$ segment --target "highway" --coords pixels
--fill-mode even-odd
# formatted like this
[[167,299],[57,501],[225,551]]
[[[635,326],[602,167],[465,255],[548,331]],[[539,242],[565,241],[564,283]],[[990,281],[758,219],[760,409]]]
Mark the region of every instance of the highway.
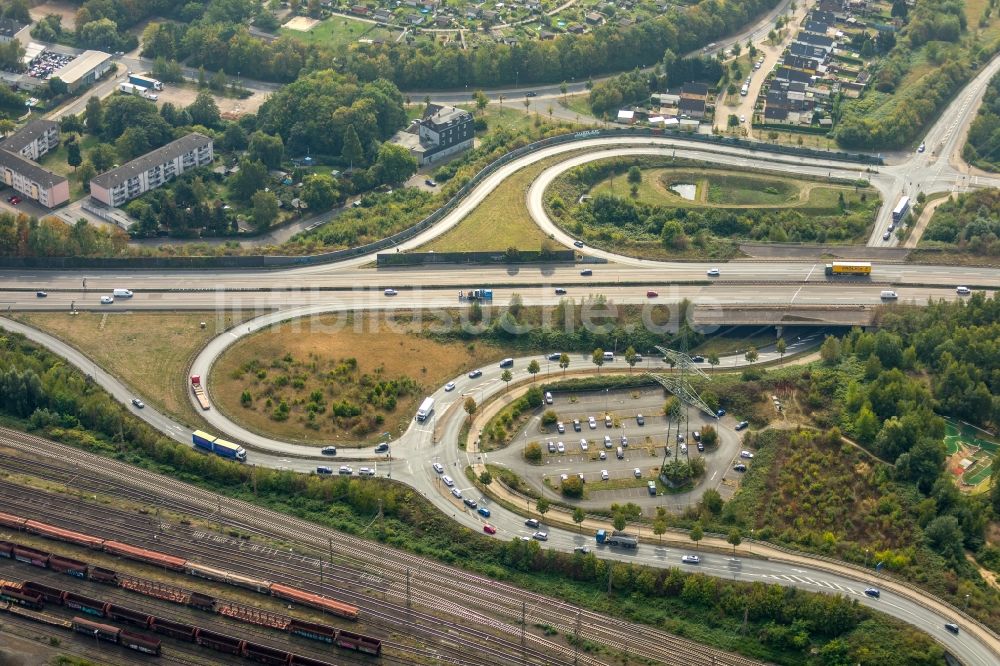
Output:
[[[281,270],[164,272],[140,271],[7,271],[0,273],[0,300],[8,309],[101,310],[254,309],[263,315],[213,340],[195,360],[191,371],[209,377],[212,362],[228,345],[262,327],[329,312],[363,309],[378,311],[417,310],[431,315],[457,306],[456,289],[496,285],[496,303],[505,304],[516,290],[528,305],[552,305],[559,301],[552,287],[565,286],[573,299],[602,294],[619,303],[647,303],[646,287],[657,287],[660,303],[674,303],[686,297],[702,308],[770,304],[794,308],[798,305],[869,306],[880,303],[879,291],[889,285],[900,293],[900,302],[923,303],[929,298],[954,298],[957,284],[990,289],[1000,288],[1000,272],[994,269],[876,263],[871,283],[826,280],[820,263],[736,261],[719,266],[722,275],[711,281],[704,272],[713,264],[645,261],[585,247],[584,254],[610,263],[591,265],[593,276],[581,276],[577,266],[535,266],[443,267],[373,270],[371,255],[333,264]],[[577,159],[644,153],[669,154],[746,170],[766,170],[846,179],[867,178],[886,198],[868,244],[882,247],[881,233],[897,196],[1000,185],[1000,177],[967,176],[954,158],[960,148],[958,139],[972,117],[990,76],[1000,68],[999,56],[961,93],[927,135],[928,151],[870,172],[863,164],[827,163],[820,158],[800,158],[690,142],[674,138],[602,138],[550,147],[509,163],[490,176],[442,221],[402,246],[401,250],[415,248],[455,226],[507,177],[523,167],[550,156],[587,147],[592,152]],[[846,593],[925,630],[966,664],[994,664],[1000,656],[997,639],[964,618],[962,634],[952,637],[941,626],[961,615],[956,610],[920,606],[913,599],[934,606],[933,597],[895,590],[874,601],[857,594],[866,583],[864,575],[842,576],[820,561],[794,564],[773,559],[759,562],[745,559],[738,567],[723,556],[708,554],[698,568],[705,573],[800,586],[831,593]],[[410,484],[461,523],[481,531],[482,521],[445,493],[429,463],[438,460],[462,479],[461,470],[478,460],[455,446],[464,414],[457,406],[464,394],[480,394],[484,401],[504,390],[497,367],[485,367],[481,379],[458,378],[455,392],[435,391],[436,413],[430,423],[412,425],[392,446],[390,459],[378,459],[366,449],[357,454],[362,460],[377,460],[379,473]],[[215,409],[204,414],[213,426],[251,447],[250,463],[306,471],[318,464],[317,448],[270,440],[237,427]],[[84,370],[118,399],[127,402],[135,393],[68,346],[4,318],[3,328],[24,332]],[[681,551],[645,543],[632,555],[599,550],[599,556],[631,559],[658,566],[677,566]],[[188,443],[189,429],[148,407],[135,413],[175,440]],[[492,520],[503,539],[526,534],[522,517],[495,505]],[[529,207],[542,228],[566,245],[573,240],[546,221],[539,205],[543,185],[540,178],[529,193]],[[548,545],[566,549],[590,540],[573,532],[551,528]],[[117,286],[135,289],[135,298],[102,307],[97,299]],[[388,286],[401,290],[397,297],[384,297],[380,291]],[[47,299],[34,296],[37,288],[49,291]],[[517,359],[520,377],[528,359]],[[544,172],[550,180],[561,165]]]

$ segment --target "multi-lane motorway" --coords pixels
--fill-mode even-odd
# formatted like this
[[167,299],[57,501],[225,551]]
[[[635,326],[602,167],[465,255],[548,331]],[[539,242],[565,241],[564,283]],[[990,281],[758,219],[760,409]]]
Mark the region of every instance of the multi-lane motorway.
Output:
[[[34,272],[11,270],[0,274],[0,300],[9,309],[165,309],[261,309],[265,314],[214,340],[195,361],[192,370],[208,377],[212,361],[229,344],[263,326],[324,312],[364,309],[418,309],[431,312],[457,305],[456,290],[498,284],[496,301],[503,304],[516,290],[528,305],[556,303],[553,286],[564,286],[575,299],[602,293],[618,302],[646,302],[645,289],[655,285],[665,303],[687,298],[703,306],[752,305],[872,305],[879,302],[879,291],[890,284],[904,301],[919,303],[931,297],[954,298],[957,284],[990,289],[1000,288],[1000,272],[993,269],[877,264],[870,283],[827,281],[820,264],[809,262],[741,262],[722,265],[720,278],[709,280],[704,273],[710,265],[644,261],[586,248],[583,253],[610,263],[593,265],[593,276],[585,277],[572,267],[489,267],[480,269],[448,268],[375,270],[370,256],[330,265],[274,271],[156,273],[147,271]],[[881,191],[886,201],[869,243],[881,247],[881,232],[894,202],[900,195],[1000,185],[1000,179],[980,176],[971,181],[955,158],[961,137],[992,74],[1000,68],[997,58],[958,97],[927,135],[928,151],[871,173],[863,164],[825,163],[821,158],[795,158],[726,147],[712,147],[672,138],[605,138],[557,146],[517,159],[490,176],[441,222],[400,248],[415,248],[457,224],[504,179],[530,163],[569,150],[586,149],[601,156],[650,152],[709,161],[737,168],[792,172],[846,179],[865,178]],[[993,664],[1000,658],[997,638],[965,618],[961,635],[946,634],[941,626],[959,615],[958,611],[943,608],[928,596],[888,589],[879,601],[859,595],[866,581],[834,572],[820,562],[792,564],[775,559],[734,563],[721,556],[709,555],[700,567],[705,573],[803,586],[823,591],[848,594],[926,630],[966,664]],[[489,366],[478,379],[459,378],[455,392],[436,391],[437,417],[425,424],[415,424],[393,445],[391,460],[378,462],[379,472],[413,485],[447,513],[473,529],[481,529],[481,520],[445,494],[430,464],[436,460],[458,473],[477,459],[455,446],[464,413],[454,407],[465,393],[478,393],[485,400],[503,389],[499,368]],[[302,470],[316,466],[316,449],[272,441],[233,425],[214,409],[207,413],[210,424],[252,446],[251,463]],[[66,345],[27,329],[26,333],[81,367],[124,403],[135,393]],[[659,566],[679,564],[679,552],[646,544],[628,558]],[[147,408],[138,415],[178,441],[187,441],[189,428]],[[503,538],[526,533],[521,516],[496,506],[491,519]],[[541,182],[529,192],[528,204],[536,220],[561,243],[572,241],[547,220],[539,204],[543,186]],[[101,307],[97,299],[117,286],[137,290],[134,299]],[[550,547],[571,548],[585,539],[570,531],[550,529]],[[384,297],[380,291],[388,286],[401,290],[397,297]],[[618,553],[601,549],[600,557],[623,557]],[[20,325],[4,320],[3,327],[23,331]],[[36,298],[38,288],[48,290],[48,298]],[[554,178],[556,166],[544,174]],[[528,359],[519,359],[519,371]]]

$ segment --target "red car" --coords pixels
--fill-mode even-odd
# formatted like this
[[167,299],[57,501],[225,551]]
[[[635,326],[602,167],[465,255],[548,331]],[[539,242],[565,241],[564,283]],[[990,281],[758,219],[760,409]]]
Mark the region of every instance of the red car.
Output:
[[646,294],[647,298],[654,298],[658,297],[658,292],[652,290],[648,290]]
[[20,203],[22,200],[21,198],[15,195],[13,195],[8,198],[8,202],[12,204],[12,205],[16,205]]
[[488,524],[484,524],[483,529],[484,532],[488,534],[496,534],[497,530],[494,526]]

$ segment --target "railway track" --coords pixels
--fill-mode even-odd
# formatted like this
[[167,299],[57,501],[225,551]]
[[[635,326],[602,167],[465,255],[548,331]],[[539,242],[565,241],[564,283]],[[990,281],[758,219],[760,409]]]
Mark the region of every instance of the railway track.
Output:
[[[89,483],[109,493],[195,515],[208,516],[227,525],[267,539],[278,537],[300,544],[319,554],[309,575],[315,577],[316,563],[329,554],[350,565],[350,575],[386,582],[385,595],[406,600],[406,580],[409,576],[409,598],[455,613],[463,612],[467,618],[469,607],[495,614],[500,619],[490,618],[491,626],[520,640],[522,612],[528,625],[541,623],[567,635],[574,635],[579,620],[580,638],[620,651],[667,663],[749,666],[760,662],[693,643],[647,626],[628,624],[588,610],[574,608],[558,600],[463,571],[458,576],[453,568],[369,541],[341,533],[241,501],[233,500],[133,467],[15,431],[0,429],[0,445],[37,455],[40,451],[57,459],[58,463],[45,463],[49,472]],[[537,649],[561,656],[561,663],[576,658],[579,663],[602,663],[588,655],[576,655],[572,649],[527,632],[524,640]],[[18,456],[0,457],[1,464],[17,464]],[[27,473],[38,474],[40,460],[34,459]]]
[[[143,530],[135,526],[135,517],[130,514],[116,516],[112,510],[102,510],[100,517],[94,512],[89,513],[72,504],[57,503],[42,505],[25,497],[18,486],[0,481],[0,505],[11,507],[11,511],[35,515],[46,522],[59,523],[90,533],[148,546],[179,555],[193,554],[185,534],[175,536],[160,534],[158,539],[149,538],[156,530]],[[444,651],[450,663],[459,666],[492,666],[499,663],[510,663],[509,653],[493,654],[495,658],[485,659],[462,650]],[[391,641],[383,641],[383,645],[407,656],[401,657],[399,663],[412,663],[419,659],[437,660],[442,656],[440,652],[414,648],[413,646]],[[392,632],[412,622],[398,614],[379,613],[366,608],[366,615],[376,613],[376,624],[386,631]],[[435,628],[422,637],[431,642],[436,639],[454,643],[460,638],[462,625],[452,624],[443,629]],[[245,567],[243,555],[218,549],[212,555],[212,562],[224,564],[235,571],[240,568],[232,565],[238,563]],[[308,587],[313,584],[311,579],[297,579],[285,573],[283,580],[298,583],[300,587]],[[214,617],[194,611],[187,611],[184,618],[192,624],[200,624],[190,618]],[[261,575],[261,561],[247,574]],[[370,599],[359,593],[357,601],[363,604]],[[496,652],[496,648],[486,648],[487,652]],[[542,662],[531,661],[530,663],[552,663],[547,660]],[[259,639],[266,644],[274,640]],[[329,587],[318,591],[329,593]],[[232,627],[228,625],[228,631],[232,634]],[[241,630],[241,634],[253,631]],[[123,602],[125,606],[136,605]]]

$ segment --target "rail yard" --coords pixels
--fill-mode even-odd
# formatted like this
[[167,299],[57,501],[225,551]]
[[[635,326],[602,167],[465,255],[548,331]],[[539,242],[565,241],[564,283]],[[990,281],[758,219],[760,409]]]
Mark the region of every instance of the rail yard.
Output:
[[[491,580],[249,504],[233,500],[120,463],[14,431],[2,430],[0,434],[0,464],[11,473],[34,477],[71,489],[70,493],[52,494],[0,481],[0,504],[8,513],[86,535],[98,541],[115,541],[169,556],[177,576],[203,569],[200,577],[184,576],[190,583],[169,582],[176,587],[202,585],[209,569],[230,575],[228,589],[241,591],[286,585],[358,608],[358,617],[348,630],[381,641],[384,663],[524,664],[613,663],[624,652],[665,663],[750,665],[757,661],[707,648],[649,627],[633,625]],[[98,505],[81,499],[100,497],[159,507],[163,515],[186,516],[192,524],[173,523],[154,515],[113,508],[107,499]],[[54,540],[31,546],[66,558],[84,560],[88,552],[105,558],[109,553]],[[537,629],[543,626],[602,647],[604,651],[588,653]],[[40,580],[59,589],[92,583],[51,572],[63,586]],[[275,647],[275,641],[250,632],[248,641]],[[205,624],[201,626],[231,636],[235,629]],[[16,576],[4,570],[0,577],[25,580],[35,573]],[[15,541],[13,529],[4,526],[4,539]],[[261,632],[265,629],[240,624],[240,631]],[[337,650],[336,663],[346,663],[342,650]],[[230,620],[218,615],[211,620],[225,624]],[[275,649],[291,651],[285,643],[278,642]],[[107,601],[128,605],[120,596]],[[146,578],[147,574],[128,573],[132,578]],[[358,654],[356,658],[371,661],[373,657]]]

